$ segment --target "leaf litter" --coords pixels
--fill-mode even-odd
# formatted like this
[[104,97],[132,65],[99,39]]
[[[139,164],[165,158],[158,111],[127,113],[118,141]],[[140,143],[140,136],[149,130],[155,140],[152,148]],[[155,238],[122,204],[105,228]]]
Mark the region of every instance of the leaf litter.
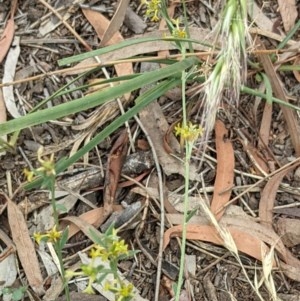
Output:
[[[228,118],[220,115],[208,149],[205,154],[204,166],[198,171],[199,153],[195,152],[191,166],[191,209],[197,213],[189,220],[187,236],[189,240],[211,242],[222,246],[224,243],[217,230],[201,212],[199,202],[209,201],[211,210],[216,216],[220,224],[230,232],[239,250],[244,254],[249,254],[248,261],[256,265],[252,258],[263,261],[262,246],[266,255],[270,247],[274,247],[279,259],[274,265],[274,271],[281,268],[286,276],[299,283],[300,267],[299,261],[289,248],[293,245],[282,236],[297,229],[294,224],[295,219],[279,218],[280,222],[275,223],[274,214],[277,205],[286,206],[284,195],[289,193],[297,200],[298,196],[297,183],[292,183],[295,166],[289,167],[269,178],[269,157],[264,155],[266,150],[273,155],[275,170],[293,160],[294,151],[299,156],[299,121],[295,112],[282,106],[270,105],[266,102],[263,115],[259,104],[254,118],[258,124],[256,129],[249,128],[244,121],[253,121],[250,114],[243,119],[232,115]],[[98,180],[89,185],[79,185],[74,188],[74,193],[87,193],[96,209],[90,209],[75,198],[62,221],[62,226],[70,225],[69,243],[74,246],[74,255],[79,253],[83,248],[78,231],[80,230],[91,240],[89,229],[94,225],[95,229],[101,226],[111,212],[125,210],[119,203],[126,197],[125,193],[126,189],[120,185],[122,161],[126,161],[127,149],[127,139],[123,139],[117,147],[108,140],[99,146],[95,154],[89,154],[86,161],[101,166],[103,158],[107,176],[104,196],[91,190],[92,185],[96,192],[103,183]],[[172,124],[180,119],[180,101],[160,98],[140,113],[140,117],[152,140],[165,176],[165,194],[171,208],[166,215],[170,223],[165,233],[165,253],[176,263],[178,259],[176,242],[171,237],[181,235],[182,214],[174,212],[181,212],[182,188],[184,174],[180,160],[165,151],[164,142],[168,133],[168,143],[176,155],[180,153],[179,143],[169,129]],[[24,133],[24,137],[37,141],[53,152],[72,152],[65,140],[71,141],[78,125],[77,131],[84,136],[76,145],[75,150],[90,139],[98,128],[103,126],[119,114],[119,106],[112,103],[93,112],[79,113],[73,129],[67,126],[63,127],[55,123],[49,123],[49,127],[37,127],[31,132]],[[9,235],[13,241],[29,285],[40,295],[44,291],[43,282],[45,275],[41,273],[42,263],[35,257],[33,267],[28,265],[29,252],[36,254],[28,227],[33,219],[31,213],[24,215],[27,211],[23,196],[19,194],[16,203],[8,199],[8,211],[0,216],[1,222],[7,216],[11,231]],[[124,17],[127,1],[119,1],[119,8],[106,5],[103,14],[87,8],[66,10],[66,21],[76,23],[80,19],[85,26],[81,34],[86,30],[90,37],[85,37],[90,45],[99,45],[98,38],[105,44],[116,44],[125,39],[135,37],[119,25]],[[255,3],[256,15],[253,19],[257,26],[256,32],[269,39],[280,40],[295,25],[294,10],[295,1],[278,1],[280,15],[283,21],[283,29],[280,34],[272,32],[275,23],[266,16],[263,9]],[[263,51],[259,55],[262,67],[270,80],[275,97],[288,101],[284,88],[290,90],[294,79],[278,73],[274,65],[263,52],[266,41],[262,39],[255,49]],[[102,56],[101,61],[106,62],[147,53],[167,56],[174,47],[171,43],[158,42],[131,46]],[[9,191],[15,191],[23,178],[20,171],[20,166],[25,167],[22,157],[8,153],[3,160],[4,181],[8,183],[8,178],[13,178]],[[48,46],[42,42],[34,53],[28,45],[21,44],[21,56],[17,62],[27,62],[25,54],[32,57],[36,64],[35,72],[40,69],[45,58],[52,60],[53,68],[56,68],[56,62]],[[143,235],[149,248],[157,250],[157,240],[154,236],[160,208],[151,202],[145,222],[150,221],[148,227],[143,229]],[[14,32],[14,20],[12,14],[2,33],[0,52],[4,59],[14,37],[20,35]],[[211,258],[218,251],[213,245],[202,243],[202,247],[212,246],[208,255],[202,255],[195,249],[195,241],[190,250],[203,265],[213,263],[205,279],[216,276],[216,268]],[[234,205],[228,205],[233,197],[266,175],[265,181],[242,196],[259,214],[256,218],[250,217],[248,210],[239,200]],[[25,96],[24,109],[28,113],[35,104],[37,94],[40,99],[45,98],[44,89],[49,90],[49,86],[40,91],[33,91],[33,81],[29,80],[24,86],[29,98]],[[194,25],[190,30],[192,38],[202,40],[210,33],[210,28],[200,28],[201,19],[195,12]],[[148,188],[134,187],[132,192],[146,204],[145,199],[155,199],[159,196],[154,186]],[[119,75],[134,74],[133,63],[121,63],[114,66],[115,72]],[[140,268],[155,272],[155,268],[145,258],[142,251],[136,258]],[[46,29],[51,38],[56,34],[63,35],[65,29],[63,24]],[[62,53],[60,58],[71,55],[76,49],[67,43],[63,47],[56,45]],[[145,299],[152,300],[153,286],[145,284],[140,289]],[[34,164],[35,155],[19,141],[26,159]],[[164,28],[152,30],[149,22],[146,36],[152,35],[162,36]],[[130,236],[130,228],[121,234],[137,248]],[[240,105],[250,112],[249,99],[242,100]],[[239,284],[238,278],[234,278],[230,288],[234,291]],[[28,25],[34,25],[36,29],[43,29],[40,24],[27,19]],[[60,82],[73,73],[69,72],[58,78],[51,79]],[[123,106],[127,107],[132,97],[128,95],[122,101]],[[242,300],[251,300],[249,292],[245,289]],[[134,280],[136,285],[141,282],[142,276],[138,274]],[[190,12],[195,11],[196,4],[191,0]],[[195,51],[208,50],[202,46],[196,46]],[[195,300],[203,300],[204,296],[199,292]],[[80,180],[82,184],[89,177],[86,173]],[[35,206],[33,213],[42,216],[41,212]],[[194,283],[193,287],[198,293],[200,284]],[[254,199],[260,203],[257,207],[250,203]],[[15,1],[14,3],[21,10],[25,8]],[[141,186],[147,185],[149,179],[141,182]],[[139,11],[133,2],[134,14]],[[39,206],[49,202],[46,197]],[[0,223],[0,227],[6,230],[5,223]],[[176,6],[175,1],[170,7],[172,11]],[[296,41],[290,40],[288,45],[294,45]],[[212,13],[206,7],[207,17]],[[137,129],[134,136],[142,135]],[[8,164],[16,159],[18,164]],[[225,265],[225,261],[220,261],[220,266]],[[115,136],[122,136],[122,132],[118,132]],[[76,51],[81,47],[77,42]],[[210,284],[219,289],[211,280]],[[86,66],[87,60],[80,64]],[[99,177],[100,171],[93,175]],[[240,210],[233,211],[237,205]],[[276,275],[275,282],[280,283]],[[297,230],[293,237],[298,237]],[[73,174],[78,170],[74,167]],[[37,6],[37,12],[42,8]],[[192,116],[197,122],[197,116]],[[74,115],[68,119],[74,120]]]

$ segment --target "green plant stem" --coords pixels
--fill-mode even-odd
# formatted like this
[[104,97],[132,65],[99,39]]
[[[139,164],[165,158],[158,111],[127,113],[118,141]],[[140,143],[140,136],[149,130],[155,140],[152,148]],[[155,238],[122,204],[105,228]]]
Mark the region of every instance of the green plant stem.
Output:
[[[185,163],[185,178],[184,201],[184,219],[182,233],[181,251],[180,262],[180,267],[178,280],[176,292],[175,301],[179,301],[180,293],[183,282],[184,272],[185,255],[186,245],[186,229],[188,213],[189,201],[188,197],[189,189],[189,161],[190,159],[189,142],[185,141],[186,148]],[[186,128],[187,124],[186,99],[185,91],[186,87],[186,71],[182,70],[181,83],[182,92],[181,90],[182,98],[182,102],[183,118],[182,127]],[[181,52],[184,60],[186,52],[185,45],[181,44]]]
[[63,263],[62,255],[62,251],[60,247],[60,243],[58,242],[54,244],[55,251],[56,251],[59,262],[60,267],[61,271],[61,274],[64,286],[66,301],[71,301],[70,296],[69,288],[68,285],[68,281],[66,279],[65,275],[65,271]]
[[[66,301],[71,301],[70,298],[70,294],[68,285],[68,281],[66,279],[65,275],[65,271],[63,263],[62,252],[60,242],[59,240],[58,242],[54,243],[54,246],[59,262],[61,274],[64,286]],[[57,210],[55,196],[55,176],[51,176],[49,185],[51,196],[51,203],[53,211],[53,215],[55,223],[57,230],[59,227],[59,214]]]
[[186,142],[186,148],[185,169],[185,182],[184,187],[185,185],[184,194],[184,219],[182,227],[181,253],[180,260],[180,267],[178,281],[176,292],[175,301],[179,301],[181,289],[183,282],[184,273],[185,259],[186,242],[187,224],[188,217],[189,199],[189,174],[190,170],[189,165],[190,158],[192,145],[187,141]]

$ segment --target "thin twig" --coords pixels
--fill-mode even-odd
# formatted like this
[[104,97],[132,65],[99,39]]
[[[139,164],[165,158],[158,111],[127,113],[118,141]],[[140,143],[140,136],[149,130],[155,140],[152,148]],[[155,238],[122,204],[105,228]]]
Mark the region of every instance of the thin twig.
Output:
[[162,172],[154,145],[151,138],[147,132],[147,131],[140,120],[137,116],[135,116],[135,120],[140,127],[144,133],[151,148],[156,169],[157,170],[158,178],[159,197],[160,203],[160,231],[159,250],[157,260],[157,270],[156,279],[155,296],[154,301],[159,301],[160,280],[161,276],[162,264],[163,242],[164,231],[165,221],[164,200],[163,183]]

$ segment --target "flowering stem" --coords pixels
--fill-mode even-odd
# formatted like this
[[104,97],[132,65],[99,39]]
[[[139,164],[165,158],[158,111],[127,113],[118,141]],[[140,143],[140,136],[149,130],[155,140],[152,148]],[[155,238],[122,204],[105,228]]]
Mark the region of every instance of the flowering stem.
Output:
[[[184,270],[185,257],[186,241],[186,228],[187,214],[189,201],[188,197],[189,185],[189,162],[190,158],[189,141],[185,140],[186,149],[185,162],[184,160],[185,168],[185,173],[184,206],[184,219],[182,233],[181,251],[180,262],[180,268],[179,275],[176,292],[176,296],[175,301],[179,301],[180,293],[183,282]],[[185,92],[186,86],[186,72],[182,71],[181,85],[182,89],[181,93],[182,95],[182,104],[183,116],[182,127],[185,128],[187,127],[187,123],[186,100],[186,96]],[[185,45],[181,44],[181,50],[182,56],[184,59],[186,52]]]
[[[54,247],[59,261],[61,275],[64,286],[66,301],[70,301],[70,294],[68,285],[68,281],[65,276],[65,271],[63,263],[62,252],[61,243],[60,245],[60,240],[59,240],[54,243]],[[51,195],[51,203],[53,211],[53,215],[55,223],[57,230],[59,227],[59,214],[57,210],[55,198],[55,176],[53,175],[49,177],[50,182],[49,186]]]
[[180,268],[178,281],[175,301],[179,301],[180,293],[183,282],[184,273],[185,259],[186,242],[187,222],[188,215],[189,201],[189,196],[188,198],[189,190],[189,176],[190,168],[189,163],[191,155],[192,147],[192,143],[186,141],[186,147],[185,168],[185,180],[184,187],[185,185],[184,194],[184,219],[182,227],[182,234],[181,249],[180,264]]

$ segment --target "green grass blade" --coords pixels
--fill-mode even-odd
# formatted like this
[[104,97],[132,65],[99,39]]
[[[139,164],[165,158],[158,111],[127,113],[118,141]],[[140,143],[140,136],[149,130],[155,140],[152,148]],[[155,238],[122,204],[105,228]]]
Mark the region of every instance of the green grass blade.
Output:
[[[142,109],[162,95],[167,91],[181,83],[181,79],[174,78],[161,83],[146,92],[140,96],[136,100],[136,105],[127,111],[127,112],[116,119],[107,126],[98,134],[87,144],[79,150],[73,156],[68,159],[64,158],[57,162],[56,167],[56,173],[58,174],[65,170],[70,166],[79,160],[85,154],[93,149],[97,145],[125,123],[127,121],[135,115]],[[43,179],[37,179],[31,183],[30,183],[25,186],[26,189],[30,189],[35,188],[41,185]]]
[[269,104],[272,104],[272,95],[273,95],[271,83],[269,79],[265,73],[261,73],[262,77],[266,90],[266,99]]
[[198,40],[197,40],[185,38],[185,39],[181,38],[167,37],[168,38],[148,37],[149,38],[145,38],[129,39],[124,41],[117,44],[98,49],[88,52],[70,57],[59,60],[58,61],[58,65],[61,66],[70,65],[68,64],[79,62],[85,59],[105,54],[106,53],[121,49],[125,47],[148,42],[160,41],[173,42],[187,42],[199,44],[203,45],[207,47],[211,47],[213,46]]
[[[267,95],[257,90],[255,90],[245,86],[242,86],[240,91],[251,95],[260,97],[263,99],[267,99]],[[281,105],[283,105],[290,108],[294,109],[298,111],[300,111],[300,107],[298,107],[282,100],[274,97],[272,97],[272,101]]]
[[54,107],[38,111],[16,119],[0,124],[0,136],[7,134],[32,126],[43,123],[85,110],[92,108],[121,96],[128,92],[135,90],[154,82],[161,80],[165,78],[180,77],[180,72],[195,65],[199,62],[197,58],[188,58],[167,67],[140,75],[138,78],[132,79],[117,86],[108,88],[104,90],[67,103],[61,104]]

